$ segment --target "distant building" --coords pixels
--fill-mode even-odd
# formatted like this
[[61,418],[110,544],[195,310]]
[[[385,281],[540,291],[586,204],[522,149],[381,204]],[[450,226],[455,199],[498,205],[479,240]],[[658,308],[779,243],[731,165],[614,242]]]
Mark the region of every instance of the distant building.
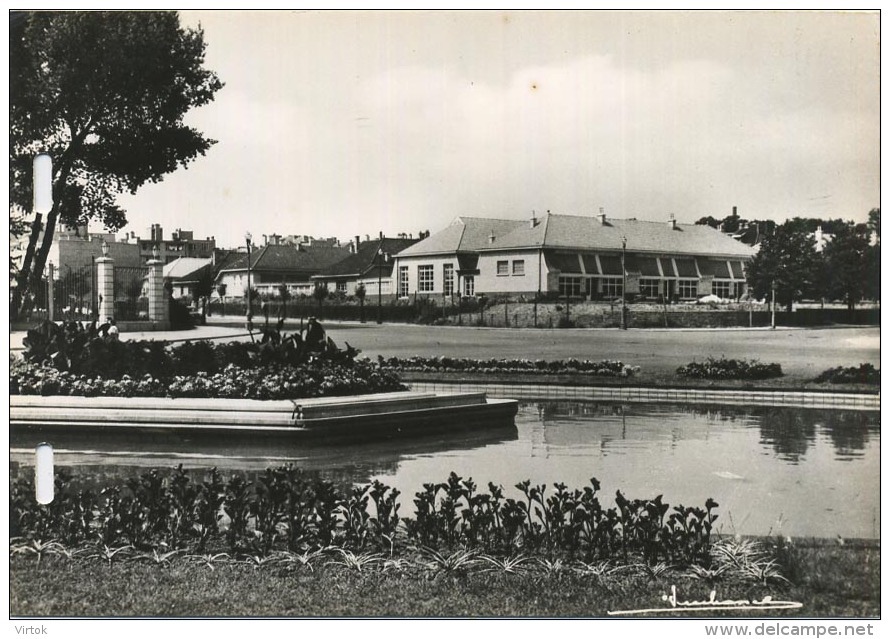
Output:
[[193,258],[183,257],[166,264],[163,269],[163,276],[165,283],[169,282],[173,298],[189,298],[194,299],[198,296],[196,290],[203,278],[212,278],[213,258]]
[[359,283],[364,285],[366,293],[369,297],[385,296],[391,297],[394,293],[392,278],[394,256],[406,248],[420,241],[419,239],[410,239],[406,236],[395,238],[386,238],[381,235],[378,239],[362,241],[358,235],[350,245],[352,252],[348,257],[322,270],[319,274],[312,276],[312,281],[325,284],[329,290],[353,296]]
[[706,225],[694,225],[626,219],[608,219],[604,213],[594,217],[549,214],[526,221],[484,218],[459,217],[448,227],[397,254],[395,260],[397,294],[401,297],[412,295],[515,295],[532,296],[538,293],[596,300],[618,298],[624,293],[647,299],[692,300],[711,293],[722,298],[740,298],[746,290],[745,269],[755,250]]
[[[277,297],[280,285],[285,285],[290,293],[296,295],[308,295],[312,293],[313,283],[311,278],[326,268],[348,257],[351,253],[345,248],[336,246],[316,245],[269,244],[252,249],[250,256],[250,285],[259,293]],[[224,284],[226,289],[226,297],[243,297],[247,288],[248,260],[246,252],[241,252],[220,269],[216,278],[215,285]]]
[[216,245],[215,237],[209,237],[203,240],[195,240],[193,231],[177,229],[169,238],[163,238],[163,230],[160,224],[152,224],[149,238],[134,238],[138,243],[140,259],[142,264],[153,258],[155,248],[157,248],[158,258],[166,264],[180,258],[212,258]]
[[113,233],[91,233],[86,225],[75,228],[60,226],[55,235],[48,256],[48,262],[53,264],[56,278],[63,277],[69,273],[89,272],[93,266],[95,259],[103,257],[103,242],[109,255],[115,262],[115,266],[126,267],[137,267],[141,265],[138,245],[132,243],[118,240]]

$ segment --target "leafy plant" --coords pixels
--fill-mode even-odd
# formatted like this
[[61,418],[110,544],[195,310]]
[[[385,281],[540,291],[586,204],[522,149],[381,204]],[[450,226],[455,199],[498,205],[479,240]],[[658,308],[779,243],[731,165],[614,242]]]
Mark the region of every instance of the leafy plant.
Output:
[[473,550],[458,550],[448,554],[444,554],[432,548],[424,546],[420,548],[421,558],[420,563],[428,570],[437,574],[442,573],[451,573],[467,569],[477,564],[479,560],[477,551]]
[[375,553],[364,553],[356,554],[341,548],[336,549],[341,559],[328,562],[332,564],[344,566],[359,572],[363,572],[372,567],[384,563],[384,558],[381,554]]
[[75,554],[77,545],[100,549],[90,554],[111,564],[120,553],[164,566],[178,556],[212,565],[233,558],[254,565],[308,566],[324,554],[335,553],[335,562],[362,572],[375,567],[403,570],[405,546],[419,548],[419,565],[437,573],[481,566],[511,574],[536,568],[530,557],[549,562],[541,565],[546,571],[561,569],[575,560],[589,574],[605,565],[643,566],[651,577],[670,567],[700,566],[702,570],[729,571],[747,579],[778,581],[779,564],[769,564],[770,553],[747,541],[710,543],[718,504],[709,498],[703,508],[678,506],[672,509],[659,496],[653,499],[629,499],[617,490],[614,508],[604,508],[598,499],[599,483],[594,477],[582,491],[557,482],[551,491],[528,480],[516,484],[517,497],[506,497],[502,488],[491,483],[483,491],[471,480],[451,472],[445,482],[425,484],[414,500],[414,517],[400,517],[399,492],[379,481],[345,490],[290,465],[267,469],[249,481],[240,473],[225,480],[214,468],[198,483],[180,466],[167,473],[154,469],[128,480],[123,486],[104,486],[95,498],[92,492],[80,489],[67,473],[58,473],[56,499],[48,506],[36,504],[30,480],[13,479],[10,491],[10,515],[16,535],[10,549],[16,555]]

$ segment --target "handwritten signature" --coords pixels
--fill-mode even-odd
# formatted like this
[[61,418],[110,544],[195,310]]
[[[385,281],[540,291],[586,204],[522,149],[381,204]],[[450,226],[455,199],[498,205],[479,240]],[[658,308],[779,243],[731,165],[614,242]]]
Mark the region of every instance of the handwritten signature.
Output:
[[661,599],[670,605],[662,607],[645,609],[608,611],[607,615],[632,615],[671,612],[684,611],[748,610],[769,610],[798,609],[802,607],[802,603],[792,601],[774,600],[769,594],[761,599],[732,599],[718,600],[716,590],[711,590],[707,600],[679,600],[676,586],[672,584],[670,594],[663,594]]

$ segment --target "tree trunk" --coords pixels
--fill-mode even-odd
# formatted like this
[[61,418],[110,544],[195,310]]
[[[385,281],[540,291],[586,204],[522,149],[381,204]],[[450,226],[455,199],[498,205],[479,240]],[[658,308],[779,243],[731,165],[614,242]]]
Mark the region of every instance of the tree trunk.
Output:
[[[47,215],[43,240],[39,250],[35,251],[39,233],[39,213],[35,218],[36,233],[32,226],[32,234],[27,251],[34,255],[34,264],[30,274],[24,267],[21,274],[26,287],[32,282],[39,280],[42,275],[52,243],[59,209],[59,195],[70,174],[70,154],[75,143],[74,141],[63,155],[58,167],[58,177],[53,182],[54,201],[51,210]],[[75,141],[81,144],[89,131],[85,130],[75,137]],[[22,296],[19,303],[23,303],[26,297]]]
[[24,294],[29,289],[31,267],[42,224],[42,214],[36,213],[31,227],[31,231],[22,267],[16,279],[17,285],[14,291],[10,309],[13,316],[18,316],[20,311]]

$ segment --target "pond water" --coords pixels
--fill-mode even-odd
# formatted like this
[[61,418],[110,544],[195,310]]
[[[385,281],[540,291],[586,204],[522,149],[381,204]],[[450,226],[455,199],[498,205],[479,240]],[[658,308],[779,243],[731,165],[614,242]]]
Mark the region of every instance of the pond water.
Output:
[[[402,491],[402,514],[410,516],[413,496],[426,483],[444,481],[452,471],[485,489],[490,481],[505,488],[508,496],[519,496],[512,486],[528,478],[535,484],[565,483],[571,488],[584,488],[593,476],[601,482],[601,502],[611,508],[616,489],[629,498],[650,498],[663,493],[666,503],[701,506],[709,496],[719,502],[717,528],[724,533],[815,537],[880,538],[880,436],[879,413],[814,409],[670,406],[565,402],[522,403],[516,419],[516,429],[336,447],[271,447],[260,442],[217,442],[185,443],[168,438],[133,440],[85,439],[56,443],[56,465],[71,467],[74,474],[105,482],[139,474],[151,467],[219,468],[224,471],[258,472],[268,467],[289,462],[334,481],[364,483],[376,478]],[[31,443],[12,437],[12,473],[24,472],[33,462]]]

